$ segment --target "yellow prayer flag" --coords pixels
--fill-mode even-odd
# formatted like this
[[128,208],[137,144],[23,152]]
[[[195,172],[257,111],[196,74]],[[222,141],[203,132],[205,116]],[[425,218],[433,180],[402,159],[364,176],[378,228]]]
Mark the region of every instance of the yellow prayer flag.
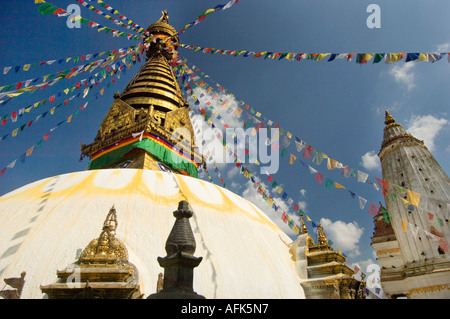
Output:
[[335,186],[336,188],[340,188],[345,189],[345,187],[336,182],[335,181]]
[[67,120],[67,123],[70,123],[72,118],[72,115],[70,115]]
[[67,95],[69,91],[69,89],[67,88],[64,90],[62,91]]
[[419,58],[418,57],[417,61],[428,61],[428,55],[425,53],[420,53]]
[[391,63],[396,62],[402,59],[405,54],[401,53],[387,53],[385,63]]
[[35,0],[34,4],[35,3],[36,4],[41,3],[45,3],[45,1],[43,0]]
[[18,128],[17,128],[12,132],[12,136],[15,137],[16,136],[18,132]]
[[50,111],[51,114],[53,115],[56,107],[53,107]]
[[308,217],[310,216],[306,215],[307,221],[313,221]]
[[26,64],[23,66],[23,70],[25,71],[28,71],[31,65],[32,64]]
[[288,139],[292,138],[292,133],[288,132],[287,132],[286,136],[288,137],[286,138],[290,138]]
[[32,152],[34,148],[34,144],[31,148],[26,151],[26,156],[31,156]]
[[332,159],[328,157],[327,162],[327,166],[328,170],[334,170],[337,166],[338,162],[337,161]]
[[365,61],[369,61],[374,55],[374,53],[367,53],[365,54],[364,55],[364,59]]
[[402,201],[404,204],[409,204],[408,200],[404,199],[403,197],[399,197]]
[[261,113],[260,112],[256,112],[255,116],[258,117],[262,116],[261,115]]
[[292,154],[290,154],[290,158],[289,163],[292,165],[296,159],[296,156]]
[[402,219],[402,228],[405,233],[407,229],[406,220]]
[[26,107],[25,112],[27,112],[28,114],[28,111],[29,113],[32,107],[31,106],[27,108]]
[[417,193],[413,191],[409,190],[408,189],[407,194],[408,203],[417,207],[419,205],[420,197],[420,193]]
[[286,58],[287,60],[292,61],[293,59],[295,54],[293,53],[288,53],[286,56]]
[[320,53],[319,55],[318,53],[317,61],[320,61],[321,60],[328,55],[332,54],[330,53]]
[[20,95],[24,93],[25,92],[20,92],[16,93],[12,93],[6,94],[8,97],[15,97]]
[[283,188],[279,186],[277,190],[277,194],[278,192],[280,195],[283,190]]
[[38,107],[38,106],[40,103],[41,102],[37,102],[33,104],[34,108]]

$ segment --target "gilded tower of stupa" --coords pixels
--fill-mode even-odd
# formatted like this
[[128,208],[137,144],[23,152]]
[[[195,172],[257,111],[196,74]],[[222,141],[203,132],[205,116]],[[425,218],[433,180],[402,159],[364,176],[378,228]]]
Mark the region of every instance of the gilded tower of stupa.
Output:
[[141,68],[122,92],[114,95],[114,101],[102,122],[93,143],[82,146],[81,153],[91,159],[90,169],[119,168],[162,169],[197,177],[197,168],[202,160],[197,151],[193,130],[189,116],[188,104],[182,94],[178,82],[171,69],[171,64],[176,57],[176,52],[179,42],[176,31],[168,22],[168,16],[165,10],[162,17],[156,22],[150,25],[147,30],[151,36],[145,40],[146,56],[146,62]]
[[384,218],[382,210],[379,215],[375,216],[375,230],[372,239],[372,245],[376,252],[378,262],[381,268],[381,282],[384,292],[391,298],[399,297],[416,298],[450,298],[450,256],[446,244],[446,238],[450,238],[448,223],[450,204],[450,180],[423,142],[406,132],[403,127],[386,111],[384,137],[379,155],[381,161],[383,180],[390,184],[390,190],[397,188],[393,197],[391,191],[385,193],[386,210],[391,214],[389,219]]

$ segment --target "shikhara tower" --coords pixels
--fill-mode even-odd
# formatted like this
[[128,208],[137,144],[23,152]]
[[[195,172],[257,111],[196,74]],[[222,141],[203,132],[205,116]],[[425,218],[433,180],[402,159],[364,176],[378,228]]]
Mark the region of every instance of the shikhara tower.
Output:
[[87,146],[83,144],[81,151],[83,155],[91,158],[90,169],[121,168],[132,168],[166,170],[197,177],[197,168],[202,159],[198,153],[191,123],[188,112],[188,105],[181,92],[178,82],[171,69],[171,64],[176,56],[175,53],[179,43],[176,30],[169,24],[167,12],[164,11],[162,17],[156,22],[150,25],[147,30],[152,36],[145,41],[146,56],[147,60],[127,86],[121,93],[114,96],[115,100],[107,113],[93,142]]
[[372,239],[372,245],[376,252],[378,262],[381,268],[381,282],[384,292],[389,296],[393,298],[401,296],[411,298],[450,298],[450,254],[448,249],[450,204],[450,180],[423,142],[406,132],[400,124],[396,123],[393,117],[386,110],[384,136],[379,156],[381,161],[386,209],[391,215],[387,218],[383,207],[375,218],[375,230]]

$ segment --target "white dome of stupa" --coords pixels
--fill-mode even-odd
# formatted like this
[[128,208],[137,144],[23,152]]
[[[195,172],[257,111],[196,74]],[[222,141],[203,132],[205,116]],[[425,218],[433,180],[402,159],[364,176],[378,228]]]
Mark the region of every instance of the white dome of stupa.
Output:
[[194,269],[194,291],[208,298],[304,298],[304,292],[301,286],[294,259],[289,250],[290,238],[281,230],[256,206],[239,196],[221,187],[192,177],[152,170],[132,169],[105,169],[78,172],[55,176],[31,183],[0,197],[0,279],[19,277],[25,272],[25,284],[20,298],[45,298],[39,287],[56,282],[56,270],[62,270],[77,260],[77,254],[99,235],[106,216],[113,204],[117,212],[118,225],[115,236],[127,247],[129,260],[138,269],[140,291],[146,297],[156,292],[158,275],[164,271],[157,262],[157,258],[166,256],[165,244],[175,220],[173,214],[180,200],[187,200],[194,214],[190,221],[197,247],[194,256],[204,258],[199,266]]

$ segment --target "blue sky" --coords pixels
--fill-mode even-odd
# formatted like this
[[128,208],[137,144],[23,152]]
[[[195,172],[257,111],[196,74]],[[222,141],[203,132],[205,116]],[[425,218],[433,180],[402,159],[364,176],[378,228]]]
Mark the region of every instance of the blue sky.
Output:
[[[339,162],[378,178],[382,177],[376,156],[381,146],[384,123],[384,112],[387,108],[397,121],[417,137],[423,139],[445,171],[450,172],[450,130],[448,113],[450,66],[446,57],[434,63],[401,61],[391,64],[380,63],[359,65],[352,60],[291,61],[203,53],[180,48],[179,53],[208,76],[209,85],[219,83],[233,95],[288,131]],[[241,0],[228,10],[215,12],[180,36],[180,43],[208,48],[258,51],[316,53],[367,53],[450,52],[449,13],[450,3],[445,0],[421,1],[417,0],[381,1],[348,0],[338,1]],[[72,117],[72,122],[61,125],[21,164],[19,160],[0,177],[0,194],[4,194],[28,183],[51,176],[85,169],[88,160],[79,163],[80,143],[92,143],[103,118],[113,101],[112,94],[123,89],[143,62],[134,64],[96,100],[96,93],[113,78],[108,77],[85,97],[76,98],[36,122],[35,118],[80,91],[76,91],[25,113],[17,122],[0,126],[0,136],[11,133],[0,145],[0,169],[4,168],[26,151],[52,129],[88,101],[88,107]],[[61,71],[80,65],[71,61],[67,63],[36,66],[27,71],[14,72],[15,66],[125,48],[140,42],[112,36],[84,25],[79,29],[66,27],[66,18],[39,15],[34,0],[0,1],[0,13],[2,17],[0,67],[13,66],[6,75],[0,74],[0,86],[6,85]],[[372,217],[344,190],[330,189],[314,181],[314,177],[297,162],[290,166],[287,158],[281,158],[279,170],[274,176],[294,200],[302,203],[305,213],[316,222],[322,221],[330,238],[354,262],[366,265],[376,261],[369,241],[373,231]],[[171,24],[178,30],[195,20],[203,11],[228,1],[135,0],[127,1],[110,0],[105,2],[145,28],[159,18],[162,10],[168,9]],[[88,72],[29,94],[25,93],[0,106],[2,116],[48,98],[92,75]],[[250,183],[231,166],[220,167],[228,188],[254,202],[268,213],[290,236],[294,234],[253,190]],[[337,171],[328,171],[325,164],[317,166],[306,160],[308,164],[373,203],[384,202],[380,193],[368,184],[345,178]],[[371,29],[366,26],[367,6],[373,2],[381,7],[381,28]],[[115,24],[81,6],[81,16],[110,27]],[[11,132],[31,120],[35,122],[12,138]],[[65,9],[76,1],[54,0],[53,4]],[[300,158],[292,144],[288,150]],[[209,168],[213,180],[218,180],[214,170]],[[262,182],[266,177],[258,174]]]

